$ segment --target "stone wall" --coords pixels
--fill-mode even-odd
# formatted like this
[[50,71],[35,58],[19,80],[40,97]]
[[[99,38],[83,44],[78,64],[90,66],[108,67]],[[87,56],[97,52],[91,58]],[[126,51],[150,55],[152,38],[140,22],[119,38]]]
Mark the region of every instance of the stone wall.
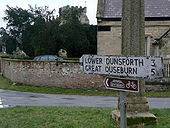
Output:
[[146,80],[145,84],[147,85],[145,85],[146,89],[147,92],[151,91],[160,92],[170,92],[170,79],[166,77],[165,78],[159,79],[150,79]]
[[43,61],[45,62],[33,61],[22,61],[16,60],[2,59],[1,62],[1,71],[3,75],[4,76],[10,79],[12,82],[36,86],[54,87],[59,88],[77,89],[88,90],[103,90],[104,88],[103,81],[103,77],[98,75],[91,75],[83,73],[80,69],[79,64],[80,63],[71,63],[53,62]]
[[[99,75],[86,74],[81,71],[80,68],[79,63],[68,63],[54,62],[41,61],[43,62],[37,61],[24,61],[5,59],[0,59],[0,75],[2,72],[2,75],[8,78],[13,82],[16,83],[20,83],[25,85],[36,86],[50,87],[59,88],[75,89],[88,90],[106,90],[103,83],[104,77]],[[161,85],[158,79],[155,84],[155,81],[147,81],[146,86],[146,91],[170,91],[170,85],[169,87],[170,80],[168,79],[163,79],[163,81]]]

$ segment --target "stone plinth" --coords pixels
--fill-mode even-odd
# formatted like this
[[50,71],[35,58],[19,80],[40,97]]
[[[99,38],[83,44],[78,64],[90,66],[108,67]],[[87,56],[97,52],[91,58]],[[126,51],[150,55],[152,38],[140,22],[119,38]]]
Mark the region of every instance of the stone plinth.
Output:
[[[155,125],[157,123],[157,119],[156,116],[151,113],[147,112],[128,112],[127,115],[127,123],[128,127],[136,127],[148,125]],[[112,112],[112,117],[114,120],[120,124],[119,121],[120,123],[120,114],[119,110],[116,110]]]

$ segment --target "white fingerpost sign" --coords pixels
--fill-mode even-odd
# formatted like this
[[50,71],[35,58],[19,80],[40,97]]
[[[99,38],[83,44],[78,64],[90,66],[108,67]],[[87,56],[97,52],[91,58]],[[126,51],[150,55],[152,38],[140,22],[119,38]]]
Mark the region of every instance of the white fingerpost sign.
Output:
[[163,77],[163,62],[161,57],[149,56],[124,56],[116,55],[118,56],[100,55],[84,55],[80,58],[81,68],[85,73],[92,74],[97,74],[106,75],[117,76],[128,77],[147,78],[159,78]]

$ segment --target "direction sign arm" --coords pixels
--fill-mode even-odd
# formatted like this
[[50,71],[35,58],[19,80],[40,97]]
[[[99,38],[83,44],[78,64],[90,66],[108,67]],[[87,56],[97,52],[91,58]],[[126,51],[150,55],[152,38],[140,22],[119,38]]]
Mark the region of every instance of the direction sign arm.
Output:
[[84,70],[84,65],[83,67],[84,62],[83,64],[84,57],[83,56],[79,59],[80,63],[80,67],[83,72]]

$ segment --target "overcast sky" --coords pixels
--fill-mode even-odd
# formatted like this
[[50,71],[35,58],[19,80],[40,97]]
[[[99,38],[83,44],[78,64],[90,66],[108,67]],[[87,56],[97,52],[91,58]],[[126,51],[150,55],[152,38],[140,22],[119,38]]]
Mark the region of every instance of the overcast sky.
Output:
[[96,24],[96,16],[97,4],[97,0],[0,0],[0,27],[5,27],[5,23],[6,24],[2,19],[5,15],[4,11],[6,10],[4,9],[7,9],[6,5],[8,5],[12,7],[16,7],[16,6],[20,7],[24,9],[28,9],[28,4],[32,5],[34,8],[34,5],[41,6],[49,6],[50,11],[51,10],[55,9],[57,13],[59,8],[67,5],[76,6],[80,6],[85,7],[86,5],[87,9],[87,15],[90,21],[90,24]]

